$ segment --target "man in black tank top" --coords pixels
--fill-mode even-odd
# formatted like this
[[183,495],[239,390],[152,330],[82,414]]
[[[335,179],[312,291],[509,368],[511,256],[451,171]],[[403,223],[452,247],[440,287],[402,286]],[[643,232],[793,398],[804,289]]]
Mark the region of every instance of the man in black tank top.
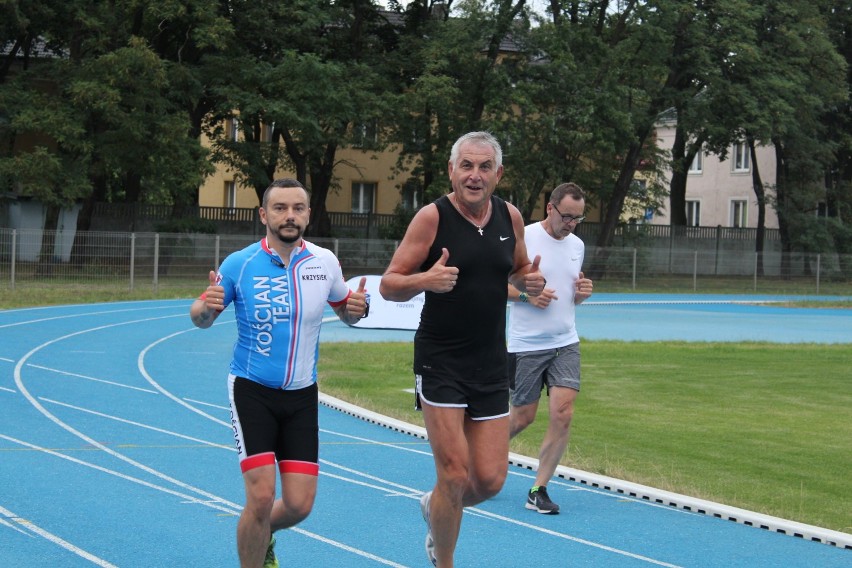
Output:
[[452,148],[448,169],[453,192],[418,210],[381,281],[380,292],[386,300],[403,302],[425,291],[425,301],[414,343],[415,405],[422,410],[437,472],[437,483],[421,497],[421,511],[427,524],[426,551],[433,566],[452,567],[463,507],[475,505],[499,493],[507,475],[509,438],[509,397],[506,364],[505,322],[508,282],[532,296],[540,294],[546,283],[538,268],[539,258],[529,261],[524,242],[524,222],[517,208],[492,194],[503,174],[502,151],[496,139],[487,132],[471,132],[459,138]]

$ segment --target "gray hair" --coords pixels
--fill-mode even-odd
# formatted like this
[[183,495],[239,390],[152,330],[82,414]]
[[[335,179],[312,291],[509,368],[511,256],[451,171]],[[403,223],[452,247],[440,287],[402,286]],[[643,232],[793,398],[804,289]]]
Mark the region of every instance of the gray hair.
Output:
[[495,167],[499,168],[502,164],[502,149],[496,138],[488,132],[482,131],[466,133],[458,139],[452,146],[450,157],[450,161],[454,166],[457,162],[460,148],[464,143],[473,142],[478,144],[491,146],[494,152],[495,158]]

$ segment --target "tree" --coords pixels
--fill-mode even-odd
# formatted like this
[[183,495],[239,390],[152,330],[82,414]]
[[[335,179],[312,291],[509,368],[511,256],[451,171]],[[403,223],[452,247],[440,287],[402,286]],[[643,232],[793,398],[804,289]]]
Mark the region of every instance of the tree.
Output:
[[[240,56],[223,63],[234,79],[222,92],[223,99],[211,121],[208,131],[214,141],[215,157],[234,170],[236,179],[254,188],[259,199],[280,168],[288,166],[295,170],[297,178],[311,190],[311,219],[307,234],[327,236],[331,230],[325,200],[335,186],[334,173],[337,149],[343,146],[380,147],[379,138],[368,139],[363,136],[365,130],[374,131],[387,114],[388,70],[384,56],[393,46],[394,36],[371,2],[360,0],[341,2],[316,2],[312,1],[265,2],[248,5],[235,24],[238,33],[264,27],[274,31],[246,43]],[[221,118],[237,118],[242,126],[242,138],[228,141],[221,127]]]
[[[411,2],[404,13],[405,21],[397,50],[401,81],[396,101],[392,106],[396,111],[389,140],[400,148],[399,169],[409,171],[424,195],[423,202],[428,203],[450,190],[446,172],[451,146],[460,135],[473,130],[490,130],[506,147],[505,162],[511,162],[511,127],[503,120],[509,115],[511,82],[507,68],[514,61],[511,55],[506,56],[500,46],[523,27],[525,1],[502,0],[494,3],[472,1],[463,3],[454,17],[448,17],[453,2],[442,3],[446,10],[437,10],[426,1]],[[511,167],[507,166],[506,184],[501,184],[501,193],[512,178]]]
[[[181,5],[123,1],[108,4],[76,0],[58,4],[31,2],[19,6],[17,35],[23,38],[35,38],[54,53],[23,70],[14,86],[4,83],[0,97],[14,101],[8,139],[33,141],[0,158],[0,170],[8,172],[7,182],[20,194],[35,196],[47,204],[83,200],[88,205],[104,200],[193,201],[198,187],[209,167],[197,136],[193,137],[182,102],[191,96],[183,95],[171,79],[181,73],[171,74],[174,67],[151,48],[152,44],[165,45],[172,24],[195,10],[200,15],[185,31],[181,55],[190,53],[194,38],[206,45],[220,36],[221,20],[210,16],[213,0],[199,0]],[[84,230],[89,225],[85,207],[77,225]],[[68,165],[51,168],[50,163],[58,160]],[[19,162],[28,162],[30,167],[19,168]]]

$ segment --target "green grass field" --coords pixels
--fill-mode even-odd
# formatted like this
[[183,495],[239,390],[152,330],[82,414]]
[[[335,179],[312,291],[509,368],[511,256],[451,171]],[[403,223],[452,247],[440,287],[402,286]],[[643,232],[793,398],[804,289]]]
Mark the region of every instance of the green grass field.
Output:
[[[852,372],[852,345],[582,341],[583,381],[575,412],[571,443],[562,463],[572,467],[833,530],[852,533]],[[365,344],[321,344],[320,381],[322,391],[395,418],[422,425],[421,415],[413,410],[411,363],[411,343]],[[207,286],[203,277],[196,283],[134,291],[94,284],[73,286],[19,286],[14,291],[0,287],[0,309],[34,306],[159,299],[194,298]],[[538,420],[511,443],[513,452],[535,457],[546,425],[546,405],[542,405]],[[800,305],[852,308],[847,300]]]
[[[852,392],[848,367],[852,350],[849,345],[785,345],[762,343],[709,343],[582,341],[583,383],[576,407],[571,442],[562,463],[572,467],[833,530],[852,533],[852,478],[849,474],[852,451]],[[390,416],[422,426],[422,418],[413,408],[411,364],[412,346],[408,343],[358,344],[325,344],[321,345],[320,379],[321,391]],[[546,405],[542,405],[538,420],[512,442],[512,451],[535,458],[546,424]]]

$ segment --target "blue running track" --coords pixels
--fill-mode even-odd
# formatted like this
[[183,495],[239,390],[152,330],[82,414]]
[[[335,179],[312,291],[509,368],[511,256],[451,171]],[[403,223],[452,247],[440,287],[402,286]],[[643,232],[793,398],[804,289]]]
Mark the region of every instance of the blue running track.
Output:
[[[244,492],[229,427],[225,376],[235,332],[232,313],[226,312],[211,330],[195,330],[187,317],[189,300],[84,305],[0,311],[0,567],[129,567],[236,566],[235,529]],[[787,522],[565,469],[549,486],[550,494],[566,511],[558,516],[539,515],[523,508],[523,497],[532,480],[533,460],[516,455],[503,493],[465,513],[455,564],[464,567],[598,567],[667,566],[700,567],[852,567],[852,535]],[[362,412],[329,398],[321,410],[321,483],[314,513],[297,528],[277,534],[277,552],[283,566],[428,566],[423,547],[425,527],[419,512],[419,496],[435,482],[430,449],[421,429]],[[852,310],[791,310],[779,307],[724,303],[669,304],[665,299],[598,294],[581,312],[578,325],[585,338],[652,339],[671,334],[685,340],[757,340],[852,343]],[[330,321],[323,330],[323,341],[408,340],[412,332],[354,329]],[[611,301],[646,301],[613,310]]]

